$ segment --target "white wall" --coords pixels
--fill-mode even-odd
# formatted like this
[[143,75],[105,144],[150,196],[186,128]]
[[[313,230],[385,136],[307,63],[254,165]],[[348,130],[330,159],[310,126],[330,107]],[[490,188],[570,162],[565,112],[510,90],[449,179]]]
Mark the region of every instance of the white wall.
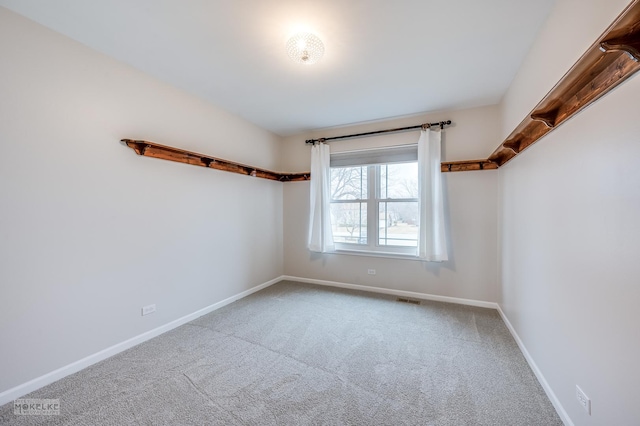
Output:
[[[0,393],[60,367],[282,275],[282,183],[275,182],[138,156],[118,142],[122,138],[142,138],[271,169],[278,169],[280,138],[0,7],[0,308]],[[158,312],[141,318],[141,306],[156,303]]]
[[[336,254],[311,254],[306,247],[309,205],[309,182],[290,183],[284,186],[284,274],[298,277],[408,291],[493,302],[497,299],[497,171],[478,171],[445,174],[446,200],[445,213],[450,234],[450,261],[439,264],[408,260]],[[304,144],[305,139],[362,132],[450,119],[455,123],[446,129],[443,139],[444,159],[449,161],[486,158],[499,143],[499,111],[496,106],[424,115],[388,121],[320,131],[286,138],[283,145],[283,169],[297,172],[309,170],[310,148]],[[399,144],[416,143],[419,133],[411,132],[399,134],[331,142],[333,152]],[[366,274],[369,268],[376,269],[376,276]]]
[[[640,311],[637,304],[640,299],[640,170],[637,165],[640,154],[640,77],[636,76],[553,132],[500,169],[501,201],[501,277],[500,305],[572,422],[577,425],[640,425],[640,406],[637,402],[637,387],[640,382]],[[627,0],[560,0],[505,98],[502,106],[505,136],[512,130],[626,6]],[[576,384],[592,399],[592,416],[587,415],[575,400]]]

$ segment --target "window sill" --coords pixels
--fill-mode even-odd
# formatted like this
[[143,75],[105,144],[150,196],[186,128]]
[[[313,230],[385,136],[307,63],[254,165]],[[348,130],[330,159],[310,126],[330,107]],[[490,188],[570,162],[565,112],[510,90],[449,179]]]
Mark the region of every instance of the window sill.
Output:
[[389,258],[393,259],[410,260],[417,261],[421,261],[423,260],[413,254],[409,254],[388,252],[377,252],[357,250],[337,249],[335,251],[324,254],[341,255],[361,256],[370,257]]

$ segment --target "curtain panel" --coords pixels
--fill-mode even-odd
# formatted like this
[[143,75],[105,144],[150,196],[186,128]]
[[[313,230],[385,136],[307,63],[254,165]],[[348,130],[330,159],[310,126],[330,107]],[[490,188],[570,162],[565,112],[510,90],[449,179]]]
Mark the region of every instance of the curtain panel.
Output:
[[447,238],[445,232],[445,225],[441,165],[441,132],[429,129],[421,131],[418,147],[418,164],[419,204],[420,224],[418,240],[418,257],[426,261],[439,262],[448,260]]
[[322,143],[316,143],[311,150],[310,205],[309,228],[308,247],[310,251],[324,253],[334,251],[335,247],[333,238],[331,222],[330,206],[331,192],[330,150],[329,145]]

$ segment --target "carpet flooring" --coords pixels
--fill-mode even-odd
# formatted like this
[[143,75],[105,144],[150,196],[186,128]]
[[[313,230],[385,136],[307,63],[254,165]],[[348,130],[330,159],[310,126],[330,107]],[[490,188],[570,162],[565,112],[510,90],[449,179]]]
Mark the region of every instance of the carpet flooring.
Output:
[[418,305],[397,302],[396,297],[283,281],[36,391],[25,397],[60,399],[60,416],[18,416],[13,413],[13,403],[0,407],[0,425],[467,425],[563,425],[496,310],[426,301]]

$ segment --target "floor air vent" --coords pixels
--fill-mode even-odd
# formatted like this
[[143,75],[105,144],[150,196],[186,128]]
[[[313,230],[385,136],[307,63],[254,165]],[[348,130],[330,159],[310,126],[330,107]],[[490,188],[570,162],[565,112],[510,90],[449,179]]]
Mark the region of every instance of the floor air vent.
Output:
[[416,305],[420,305],[421,302],[419,300],[415,300],[404,298],[397,298],[397,301],[405,303],[414,304]]

